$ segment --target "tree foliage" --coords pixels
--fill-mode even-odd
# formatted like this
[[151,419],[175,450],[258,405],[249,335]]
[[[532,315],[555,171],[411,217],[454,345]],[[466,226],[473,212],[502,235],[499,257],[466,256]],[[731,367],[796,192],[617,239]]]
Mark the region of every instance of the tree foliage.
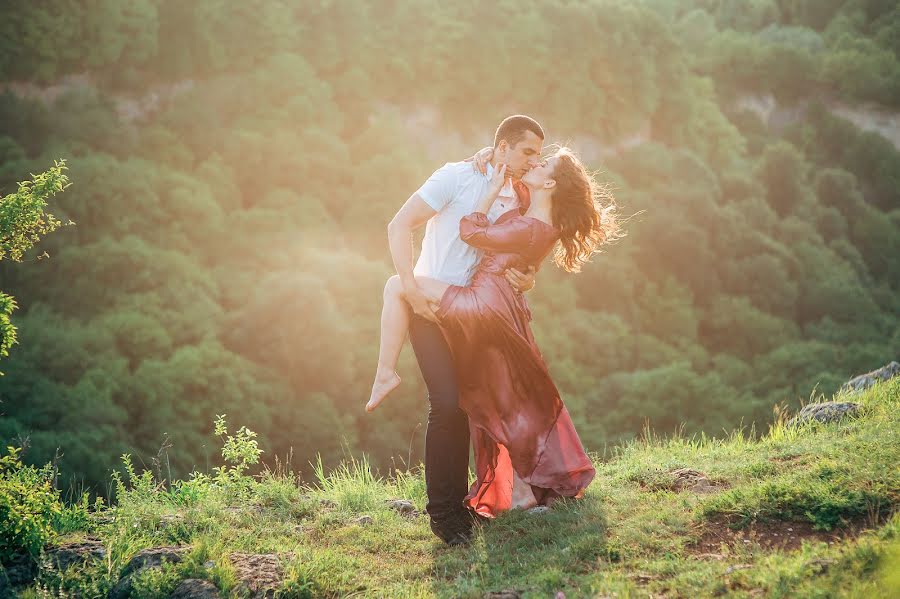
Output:
[[[377,467],[421,460],[427,416],[425,393],[411,350],[401,355],[402,388],[373,415],[363,409],[374,371],[382,287],[391,270],[384,229],[394,212],[435,168],[489,144],[498,121],[509,113],[530,113],[545,125],[549,142],[569,142],[612,188],[625,214],[627,235],[573,277],[545,264],[529,297],[536,337],[587,448],[597,450],[639,434],[646,421],[658,430],[720,433],[724,428],[768,422],[775,404],[797,405],[812,392],[832,393],[847,378],[896,358],[900,336],[900,152],[877,132],[863,131],[832,109],[868,101],[896,110],[898,10],[894,3],[819,0],[511,2],[247,2],[152,0],[128,2],[17,2],[0,27],[0,76],[8,85],[0,97],[0,189],[13,191],[17,217],[0,216],[0,280],[12,297],[0,295],[0,329],[8,349],[14,307],[20,347],[2,362],[0,441],[31,437],[27,461],[44,464],[61,447],[63,470],[101,494],[118,455],[129,454],[149,464],[167,441],[172,478],[209,466],[212,415],[225,413],[258,433],[264,461],[291,456],[297,469],[310,475],[314,455],[335,464],[345,451],[368,453]],[[77,182],[50,218],[41,202],[66,185],[62,164],[22,188],[15,182],[59,154]],[[53,259],[18,265],[39,236],[69,218],[78,222],[41,241]]]

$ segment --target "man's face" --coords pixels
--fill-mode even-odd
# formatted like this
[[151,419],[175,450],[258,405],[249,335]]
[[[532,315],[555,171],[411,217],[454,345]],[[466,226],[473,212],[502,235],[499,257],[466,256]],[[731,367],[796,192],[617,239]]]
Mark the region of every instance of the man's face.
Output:
[[524,138],[511,148],[505,140],[500,141],[498,156],[499,161],[507,164],[507,171],[513,178],[521,179],[524,174],[539,163],[542,149],[542,139],[531,131],[526,131]]

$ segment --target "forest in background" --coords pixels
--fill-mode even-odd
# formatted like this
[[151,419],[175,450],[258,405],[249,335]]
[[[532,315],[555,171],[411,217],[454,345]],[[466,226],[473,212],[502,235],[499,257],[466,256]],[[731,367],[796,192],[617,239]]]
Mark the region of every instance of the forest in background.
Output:
[[[641,433],[646,422],[658,432],[712,433],[771,422],[775,405],[794,409],[812,393],[829,395],[851,376],[880,366],[900,355],[900,153],[887,138],[854,125],[828,109],[835,102],[896,112],[900,103],[900,11],[895,2],[868,0],[554,0],[538,3],[356,1],[309,3],[207,0],[6,1],[0,41],[0,196],[15,191],[17,183],[65,158],[71,185],[51,203],[55,216],[76,222],[47,236],[23,263],[0,261],[0,289],[16,297],[18,340],[0,366],[0,440],[7,445],[28,437],[25,462],[42,465],[60,451],[64,483],[106,493],[109,473],[124,452],[150,467],[162,444],[170,445],[158,468],[171,479],[211,465],[214,414],[258,432],[264,460],[290,455],[293,469],[309,474],[317,452],[327,465],[363,452],[381,469],[422,460],[427,403],[411,350],[403,351],[401,389],[373,414],[364,413],[377,352],[381,289],[391,271],[385,224],[432,170],[490,144],[496,124],[509,113],[527,113],[542,122],[550,142],[567,142],[610,182],[624,213],[643,212],[627,224],[628,235],[574,276],[545,264],[529,297],[537,339],[587,449],[598,452]],[[769,123],[740,100],[770,96],[791,118]]]

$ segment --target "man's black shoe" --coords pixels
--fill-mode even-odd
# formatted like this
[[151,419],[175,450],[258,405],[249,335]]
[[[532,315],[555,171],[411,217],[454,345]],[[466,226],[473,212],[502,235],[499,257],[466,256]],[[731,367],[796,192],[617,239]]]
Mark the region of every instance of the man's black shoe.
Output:
[[432,517],[429,518],[431,531],[449,545],[453,546],[466,544],[471,541],[472,535],[472,525],[462,515],[454,514],[437,520]]
[[481,525],[486,525],[492,521],[493,519],[482,515],[467,507],[463,507],[463,516],[471,522],[471,523]]

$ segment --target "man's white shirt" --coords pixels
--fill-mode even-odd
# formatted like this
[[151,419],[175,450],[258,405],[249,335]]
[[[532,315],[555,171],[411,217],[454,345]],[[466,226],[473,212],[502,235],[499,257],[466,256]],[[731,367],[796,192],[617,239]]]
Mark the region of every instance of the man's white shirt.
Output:
[[[460,240],[459,225],[461,219],[472,212],[488,189],[493,170],[492,164],[487,165],[487,175],[476,172],[471,162],[455,162],[446,164],[432,174],[416,193],[431,207],[438,212],[427,221],[421,252],[414,268],[414,274],[439,280],[449,284],[466,286],[484,253]],[[519,201],[511,184],[508,180],[486,215],[492,224],[501,214],[519,206]]]

